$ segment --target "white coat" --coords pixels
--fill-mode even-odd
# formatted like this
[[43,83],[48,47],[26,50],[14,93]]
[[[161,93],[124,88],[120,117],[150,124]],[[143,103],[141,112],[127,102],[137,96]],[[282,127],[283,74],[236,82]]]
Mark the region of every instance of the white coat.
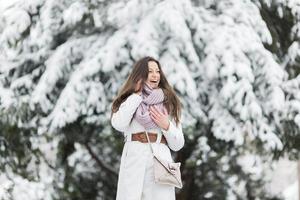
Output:
[[[133,93],[120,105],[119,110],[112,115],[111,123],[114,128],[119,131],[124,133],[125,139],[125,143],[122,154],[121,159],[118,181],[117,193],[116,200],[157,200],[161,199],[166,200],[175,200],[175,188],[172,186],[157,184],[154,182],[153,159],[152,153],[149,144],[136,141],[131,141],[131,134],[139,132],[146,131],[158,134],[158,138],[156,143],[151,143],[156,154],[158,154],[161,158],[169,161],[173,161],[170,150],[177,151],[181,149],[184,145],[184,138],[181,123],[179,123],[177,127],[174,120],[170,118],[170,125],[168,130],[166,131],[160,128],[147,130],[134,119],[131,118],[142,101],[142,97],[140,95]],[[168,144],[168,146],[159,142],[163,133]]]

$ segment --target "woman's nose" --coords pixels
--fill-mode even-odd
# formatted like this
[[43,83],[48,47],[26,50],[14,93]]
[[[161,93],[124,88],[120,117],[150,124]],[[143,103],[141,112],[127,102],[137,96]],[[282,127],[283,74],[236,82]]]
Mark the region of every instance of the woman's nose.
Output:
[[154,73],[153,76],[155,76],[155,77],[159,76],[159,73]]

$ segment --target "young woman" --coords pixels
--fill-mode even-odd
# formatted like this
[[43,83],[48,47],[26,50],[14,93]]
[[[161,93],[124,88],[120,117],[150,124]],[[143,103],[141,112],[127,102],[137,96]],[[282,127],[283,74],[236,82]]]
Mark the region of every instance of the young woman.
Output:
[[180,150],[184,145],[184,138],[180,119],[181,111],[180,102],[174,91],[168,82],[162,70],[159,62],[151,57],[145,57],[136,62],[131,73],[112,104],[112,113],[111,122],[113,127],[117,130],[124,133],[125,139],[125,143],[122,154],[118,182],[117,195],[116,200],[175,200],[175,190],[173,186],[164,185],[155,183],[154,179],[153,156],[144,131],[148,132],[150,142],[155,152],[164,160],[173,161],[171,155],[170,149],[174,151]]

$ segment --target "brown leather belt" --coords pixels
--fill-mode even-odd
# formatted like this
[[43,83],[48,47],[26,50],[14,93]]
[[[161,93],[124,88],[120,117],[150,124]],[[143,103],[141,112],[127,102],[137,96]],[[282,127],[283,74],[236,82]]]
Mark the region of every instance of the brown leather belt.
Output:
[[[147,142],[147,137],[145,132],[140,132],[138,133],[132,133],[131,136],[131,141],[138,141],[143,143],[147,143],[148,141]],[[148,131],[148,134],[150,142],[156,142],[157,138],[157,133],[149,133]],[[166,138],[162,135],[160,143],[167,144]]]

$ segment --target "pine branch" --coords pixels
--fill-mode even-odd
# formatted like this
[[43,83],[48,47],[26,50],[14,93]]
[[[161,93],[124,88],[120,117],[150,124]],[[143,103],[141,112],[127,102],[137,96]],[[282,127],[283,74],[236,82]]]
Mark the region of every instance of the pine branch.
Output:
[[116,177],[118,176],[118,172],[115,170],[111,168],[105,163],[100,160],[96,155],[91,148],[88,143],[84,143],[84,147],[85,146],[89,153],[92,157],[97,163],[100,167],[101,168],[105,170],[111,174]]

